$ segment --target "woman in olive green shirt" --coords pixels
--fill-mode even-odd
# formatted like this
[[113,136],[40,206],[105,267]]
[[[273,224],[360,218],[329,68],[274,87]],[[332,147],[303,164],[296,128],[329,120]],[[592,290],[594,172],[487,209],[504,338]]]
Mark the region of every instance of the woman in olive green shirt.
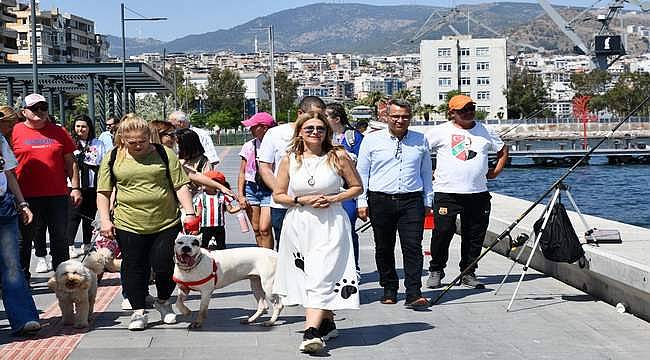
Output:
[[[97,204],[101,222],[101,235],[110,238],[116,238],[123,254],[123,284],[134,312],[129,325],[129,330],[143,330],[147,325],[147,316],[144,311],[148,282],[147,273],[151,266],[155,275],[158,301],[154,302],[154,306],[161,314],[162,321],[169,324],[177,322],[169,300],[176,284],[172,280],[173,268],[173,248],[175,238],[182,229],[180,219],[178,203],[185,209],[187,222],[194,221],[195,216],[188,184],[189,180],[173,151],[162,146],[158,149],[150,141],[150,130],[146,121],[132,114],[121,121],[115,139],[117,151],[111,172],[110,163],[110,154],[105,155],[99,170]],[[113,220],[110,216],[110,198],[114,187],[116,190]],[[159,151],[164,151],[168,160],[166,165]]]

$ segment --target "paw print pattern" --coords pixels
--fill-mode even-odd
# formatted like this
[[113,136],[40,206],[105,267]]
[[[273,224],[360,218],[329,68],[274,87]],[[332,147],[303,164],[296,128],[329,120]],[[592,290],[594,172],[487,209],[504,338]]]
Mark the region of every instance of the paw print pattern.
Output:
[[304,272],[304,256],[299,252],[297,252],[293,254],[294,258],[294,262],[295,266]]
[[334,285],[336,286],[334,290],[332,290],[336,293],[339,293],[340,295],[343,299],[347,299],[354,294],[356,294],[358,290],[357,289],[356,282],[353,280],[348,283],[348,280],[344,278],[341,282],[338,282]]

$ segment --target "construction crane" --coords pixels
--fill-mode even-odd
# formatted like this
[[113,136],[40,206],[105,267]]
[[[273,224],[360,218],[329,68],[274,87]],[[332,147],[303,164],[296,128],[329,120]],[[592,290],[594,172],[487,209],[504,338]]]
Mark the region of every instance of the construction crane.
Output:
[[[607,14],[600,15],[596,18],[601,24],[601,28],[595,35],[593,49],[585,44],[575,31],[573,23],[584,15],[603,0],[597,1],[568,22],[555,10],[547,0],[537,0],[542,8],[563,33],[574,43],[574,51],[579,54],[590,56],[593,60],[595,66],[601,69],[606,69],[622,56],[626,54],[621,35],[614,33],[610,28],[610,24],[623,8],[626,2],[637,6],[644,12],[650,11],[650,1],[628,0],[614,0],[610,2]],[[614,61],[608,62],[609,56],[615,56]]]
[[[528,48],[540,52],[545,52],[545,49],[521,42],[515,41],[510,39],[491,27],[477,20],[461,10],[457,7],[453,7],[447,12],[443,14],[436,10],[432,12],[420,28],[410,40],[412,43],[418,40],[428,33],[437,31],[445,25],[447,25],[455,35],[462,35],[452,24],[457,17],[463,17],[498,37],[505,37],[510,42],[522,47]],[[438,19],[434,20],[437,14]]]

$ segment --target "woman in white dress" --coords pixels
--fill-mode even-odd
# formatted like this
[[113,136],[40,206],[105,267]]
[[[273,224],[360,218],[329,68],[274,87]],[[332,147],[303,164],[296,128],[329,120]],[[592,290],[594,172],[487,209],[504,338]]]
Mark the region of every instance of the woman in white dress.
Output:
[[[303,341],[299,347],[301,351],[312,353],[320,351],[325,345],[324,341],[337,335],[332,310],[359,308],[358,278],[355,266],[351,235],[351,223],[340,202],[358,196],[362,191],[361,181],[351,160],[342,147],[332,145],[332,131],[325,117],[320,113],[310,112],[300,116],[296,122],[294,136],[287,155],[280,162],[276,189],[272,196],[276,202],[290,206],[283,223],[274,291],[281,297],[284,305],[302,305],[305,309],[306,320]],[[340,192],[345,181],[345,190]]]

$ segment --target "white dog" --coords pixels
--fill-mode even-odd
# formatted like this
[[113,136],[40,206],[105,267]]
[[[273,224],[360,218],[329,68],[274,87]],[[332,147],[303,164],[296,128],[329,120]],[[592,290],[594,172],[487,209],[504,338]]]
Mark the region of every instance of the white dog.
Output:
[[257,310],[253,315],[245,319],[241,323],[254,323],[266,309],[268,304],[272,306],[273,310],[271,318],[263,323],[266,327],[273,325],[277,319],[283,307],[278,296],[273,295],[272,291],[277,261],[277,252],[268,249],[253,247],[214,251],[210,252],[200,247],[200,236],[179,234],[175,243],[175,260],[174,281],[178,284],[180,289],[176,304],[177,309],[185,316],[191,313],[184,303],[191,289],[201,293],[200,309],[197,318],[191,323],[190,328],[197,328],[201,326],[207,315],[212,292],[217,289],[244,279],[249,279],[253,293],[258,305]]
[[81,328],[88,327],[88,321],[93,312],[95,300],[97,292],[97,278],[95,273],[78,261],[72,260],[68,260],[58,265],[54,275],[48,282],[48,287],[55,292],[62,315],[63,324],[68,325],[72,324],[76,328]]
[[99,248],[95,251],[92,251],[87,255],[83,261],[83,264],[94,272],[97,276],[98,282],[102,279],[104,272],[115,273],[120,272],[122,259],[116,259],[113,253],[110,249],[106,248]]

